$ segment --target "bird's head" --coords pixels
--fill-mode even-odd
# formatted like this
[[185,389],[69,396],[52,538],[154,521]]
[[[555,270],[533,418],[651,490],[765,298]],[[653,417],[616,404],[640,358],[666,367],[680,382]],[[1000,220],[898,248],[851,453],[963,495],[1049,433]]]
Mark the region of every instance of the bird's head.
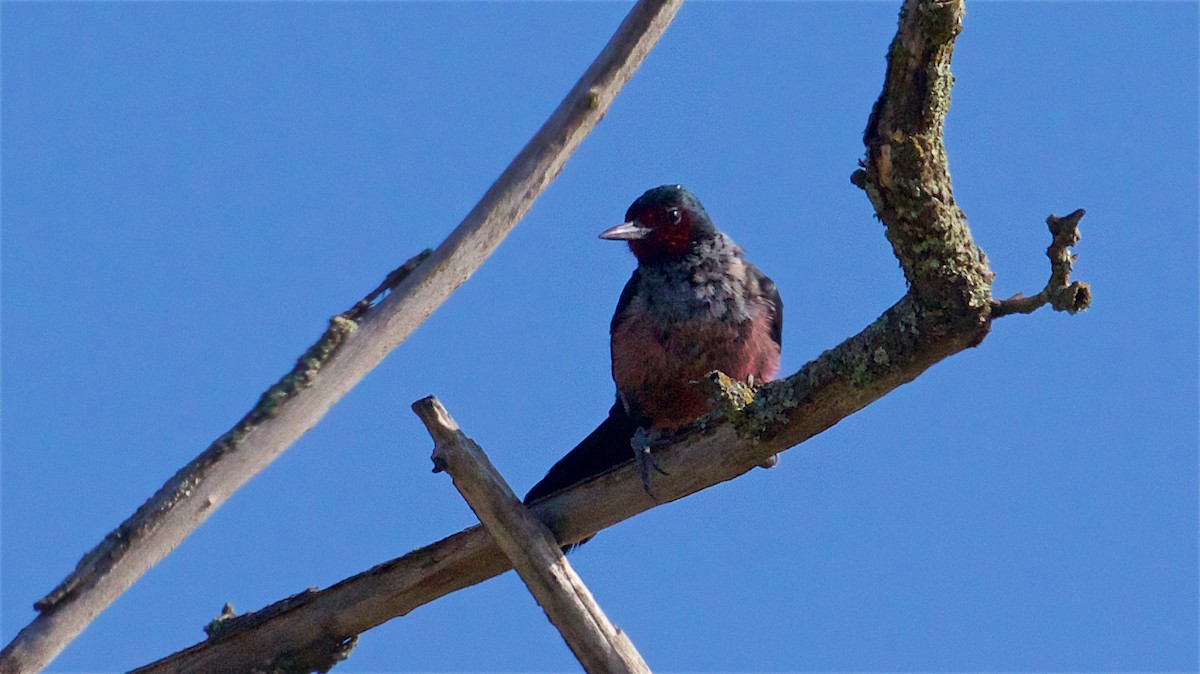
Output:
[[630,248],[641,263],[681,256],[692,250],[695,245],[715,235],[716,229],[698,199],[682,185],[665,185],[648,190],[627,209],[625,222],[600,233],[602,239],[627,241]]

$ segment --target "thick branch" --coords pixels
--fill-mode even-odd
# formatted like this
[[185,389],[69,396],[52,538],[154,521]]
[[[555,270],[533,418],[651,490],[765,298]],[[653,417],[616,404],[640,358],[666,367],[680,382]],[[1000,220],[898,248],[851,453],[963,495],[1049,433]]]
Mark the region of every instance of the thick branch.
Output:
[[509,560],[586,671],[597,673],[650,673],[649,668],[626,636],[610,622],[563,554],[552,533],[526,509],[478,445],[464,434],[436,398],[429,397],[413,403],[413,409],[425,424],[435,442],[433,457],[435,470],[448,472],[462,495]]
[[651,49],[678,10],[679,0],[641,0],[629,13],[611,40],[546,122],[450,236],[373,308],[369,297],[365,306],[336,318],[316,354],[308,353],[301,360],[303,376],[291,379],[284,396],[266,395],[251,413],[173,477],[158,492],[84,558],[67,580],[35,606],[40,613],[0,654],[0,672],[40,671],[121,593],[172,550],[237,489],[273,461],[421,323],[480,266],[562,168],[566,160],[605,113],[614,98]]
[[[991,274],[953,199],[941,133],[950,87],[949,57],[963,17],[961,1],[907,0],[890,54],[887,80],[864,135],[869,156],[853,180],[870,195],[910,283],[910,293],[859,334],[828,351],[790,377],[764,386],[750,405],[724,411],[725,422],[700,423],[696,431],[654,455],[669,475],[655,476],[655,500],[647,495],[630,463],[531,506],[534,513],[564,543],[574,542],[648,509],[736,477],[827,428],[923,372],[939,360],[978,343],[988,333]],[[205,672],[250,666],[255,654],[272,653],[354,635],[449,593],[495,576],[510,568],[506,558],[485,531],[476,526],[306,597],[304,602],[278,610],[252,628],[215,643],[206,641],[141,670],[145,672]]]
[[[671,474],[654,478],[655,501],[643,491],[639,474],[630,463],[532,505],[533,514],[553,531],[559,543],[572,543],[651,508],[739,476],[779,453],[826,429],[919,374],[938,361],[973,344],[976,334],[937,334],[916,315],[914,301],[907,296],[859,334],[828,351],[790,377],[761,387],[757,398],[729,423],[713,422],[702,424],[676,444],[655,450],[656,460]],[[286,607],[268,607],[259,613],[269,614],[238,634],[226,634],[219,642],[205,641],[137,671],[142,673],[235,671],[251,667],[269,654],[303,649],[308,643],[328,643],[360,633],[447,594],[489,579],[512,567],[486,531],[475,526],[322,590],[291,599]]]
[[952,330],[977,331],[981,340],[986,333],[992,275],[981,250],[975,247],[963,213],[955,203],[942,135],[953,79],[949,68],[954,41],[961,30],[964,10],[961,0],[906,0],[901,12],[899,31],[890,46],[885,84],[863,134],[868,156],[851,180],[866,191],[887,229],[887,235],[923,314]]
[[[655,500],[647,495],[630,463],[532,505],[532,512],[564,543],[574,542],[648,509],[733,478],[818,433],[912,379],[943,358],[974,345],[986,336],[991,317],[990,272],[954,201],[941,133],[951,88],[950,56],[964,10],[958,0],[906,0],[896,38],[890,49],[887,78],[864,135],[868,155],[852,180],[868,192],[911,287],[908,294],[863,331],[827,352],[788,378],[763,386],[749,403],[723,406],[721,419],[704,420],[671,446],[656,450],[656,459],[670,474],[655,477]],[[284,605],[273,605],[249,618],[246,627],[199,644],[139,671],[148,672],[244,671],[266,656],[350,637],[444,595],[502,573],[510,565],[486,531],[476,526],[323,590],[292,598]]]

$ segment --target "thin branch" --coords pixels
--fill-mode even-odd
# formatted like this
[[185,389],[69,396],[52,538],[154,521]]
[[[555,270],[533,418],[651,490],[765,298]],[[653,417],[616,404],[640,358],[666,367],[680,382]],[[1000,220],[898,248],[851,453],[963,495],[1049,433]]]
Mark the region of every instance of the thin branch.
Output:
[[300,376],[288,375],[283,395],[265,394],[259,404],[237,425],[171,478],[156,494],[82,559],[74,572],[35,607],[40,613],[0,654],[0,672],[28,672],[42,669],[120,594],[171,551],[236,490],[280,455],[421,323],[479,267],[561,170],[567,159],[595,125],[674,17],[679,0],[642,0],[634,6],[607,45],[545,123],[450,236],[373,307],[374,295],[350,316],[335,317],[314,358],[312,350],[301,359]]
[[206,470],[230,452],[240,448],[246,438],[256,426],[273,417],[288,400],[312,384],[315,376],[337,352],[343,342],[356,329],[357,321],[379,296],[394,288],[418,267],[433,251],[426,249],[391,272],[379,286],[348,310],[332,318],[329,326],[319,339],[299,358],[292,370],[261,395],[254,408],[231,429],[196,459],[173,477],[171,481],[116,530],[110,534],[81,560],[74,571],[52,591],[34,604],[35,611],[44,612],[53,610],[62,602],[72,600],[88,579],[101,574],[128,550],[138,538],[138,526],[145,526],[162,511],[173,506],[171,502],[160,503],[157,499],[168,494],[167,486],[176,485],[168,493],[178,498],[193,483],[202,479]]
[[[655,477],[655,501],[644,492],[639,475],[632,462],[531,505],[532,513],[553,532],[559,544],[572,543],[640,513],[742,475],[775,455],[821,432],[916,376],[938,361],[975,343],[977,334],[938,333],[915,313],[914,302],[907,296],[859,334],[828,351],[790,377],[762,386],[753,402],[723,421],[704,421],[675,444],[655,450],[656,459],[670,475]],[[195,645],[141,669],[137,673],[245,671],[272,654],[303,649],[309,644],[331,643],[365,631],[445,595],[499,575],[512,566],[486,530],[476,526],[382,564],[328,588],[289,599],[287,606],[270,606],[253,615],[268,614],[244,630]]]
[[509,560],[586,671],[592,673],[650,673],[649,668],[626,636],[610,622],[562,552],[552,533],[526,509],[478,445],[465,435],[436,398],[428,397],[413,403],[413,409],[425,424],[435,443],[433,458],[436,472],[444,471],[450,474],[456,487]]
[[1045,220],[1052,235],[1052,242],[1046,252],[1051,264],[1051,272],[1049,280],[1043,290],[1030,298],[1019,294],[1004,300],[992,300],[992,314],[994,318],[1014,314],[1030,314],[1048,303],[1056,311],[1064,311],[1074,314],[1087,309],[1091,300],[1091,290],[1088,284],[1070,280],[1073,262],[1078,257],[1070,252],[1070,248],[1078,243],[1082,237],[1077,226],[1085,214],[1084,209],[1078,209],[1067,216],[1059,217],[1052,214]]
[[[951,87],[950,56],[964,14],[961,0],[906,0],[889,54],[887,78],[864,135],[868,155],[852,180],[867,192],[882,222],[911,287],[909,293],[860,333],[824,353],[791,376],[759,388],[751,401],[734,391],[737,404],[722,404],[719,417],[702,420],[671,445],[655,451],[668,475],[655,476],[655,501],[646,494],[632,462],[531,505],[532,512],[566,545],[651,508],[736,477],[822,431],[917,376],[942,359],[979,343],[987,334],[993,314],[990,293],[991,273],[954,201],[941,135]],[[485,530],[476,526],[281,607],[267,607],[263,620],[218,642],[203,642],[145,668],[140,672],[200,672],[247,669],[255,657],[354,635],[456,590],[481,582],[508,569],[510,564]]]

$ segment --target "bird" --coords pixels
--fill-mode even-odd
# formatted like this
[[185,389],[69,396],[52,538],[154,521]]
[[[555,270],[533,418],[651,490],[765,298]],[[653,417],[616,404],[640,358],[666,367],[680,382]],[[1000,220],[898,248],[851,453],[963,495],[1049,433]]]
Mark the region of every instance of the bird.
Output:
[[648,455],[649,441],[659,434],[684,427],[710,411],[706,397],[696,382],[716,369],[736,380],[765,383],[777,374],[781,349],[784,306],[774,282],[746,259],[742,249],[716,227],[696,196],[681,185],[671,184],[649,189],[629,206],[623,223],[600,232],[600,239],[626,242],[638,265],[622,291],[610,324],[611,371],[618,395],[605,420],[549,470],[524,498],[526,505],[636,458],[639,462],[644,485],[649,493],[649,466],[663,473]]

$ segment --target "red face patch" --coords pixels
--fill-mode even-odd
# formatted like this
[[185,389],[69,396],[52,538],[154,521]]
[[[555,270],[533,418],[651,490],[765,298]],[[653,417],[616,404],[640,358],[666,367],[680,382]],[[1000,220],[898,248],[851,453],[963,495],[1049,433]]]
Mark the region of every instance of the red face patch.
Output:
[[641,260],[685,253],[691,245],[692,231],[691,215],[687,209],[677,206],[656,204],[628,212],[626,220],[632,220],[649,229],[650,233],[643,239],[630,241],[629,245],[634,254]]

